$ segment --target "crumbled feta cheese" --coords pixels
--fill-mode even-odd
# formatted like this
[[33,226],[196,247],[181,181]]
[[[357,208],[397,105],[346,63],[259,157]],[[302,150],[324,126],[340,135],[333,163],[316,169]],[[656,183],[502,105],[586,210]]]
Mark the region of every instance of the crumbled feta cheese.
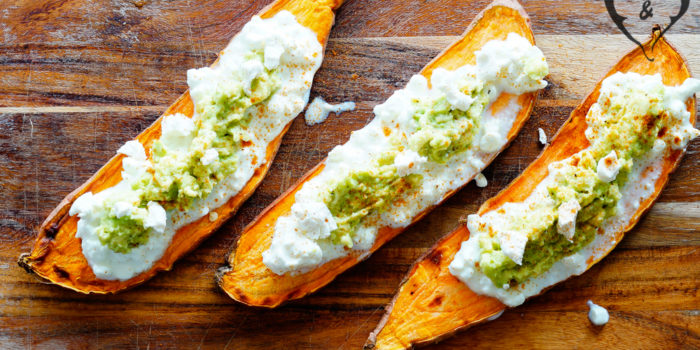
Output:
[[577,200],[573,199],[568,201],[561,204],[558,209],[558,213],[557,228],[558,233],[566,237],[571,242],[575,234],[576,222],[577,215],[581,207]]
[[206,150],[203,156],[202,156],[200,160],[203,165],[208,165],[212,163],[218,159],[219,158],[219,154],[217,150],[213,148],[211,148]]
[[419,155],[417,152],[408,149],[400,152],[396,155],[394,160],[394,164],[397,170],[397,174],[402,177],[419,172],[424,163],[427,162],[427,158]]
[[147,204],[148,214],[145,219],[143,224],[145,228],[152,228],[155,232],[161,233],[165,230],[167,219],[167,215],[163,207],[159,203],[151,201]]
[[617,176],[621,167],[621,163],[618,159],[616,152],[613,150],[607,155],[599,160],[597,166],[597,172],[598,178],[602,181],[606,182],[610,182],[614,180]]
[[522,266],[522,260],[526,244],[528,240],[527,235],[521,233],[516,231],[502,231],[498,233],[498,238],[500,242],[502,252],[517,264]]
[[125,156],[133,158],[137,160],[147,160],[145,150],[142,144],[137,140],[128,141],[118,149],[117,153],[127,155]]
[[112,209],[112,213],[118,218],[131,215],[132,211],[134,207],[133,204],[123,201],[119,201],[114,204],[114,205]]
[[249,60],[244,62],[242,66],[244,76],[243,77],[243,83],[244,91],[248,94],[252,94],[252,83],[264,70],[264,66],[260,61],[254,60]]
[[161,135],[160,140],[164,147],[173,150],[187,150],[191,143],[194,136],[195,125],[193,119],[177,112],[176,114],[164,116],[161,121]]

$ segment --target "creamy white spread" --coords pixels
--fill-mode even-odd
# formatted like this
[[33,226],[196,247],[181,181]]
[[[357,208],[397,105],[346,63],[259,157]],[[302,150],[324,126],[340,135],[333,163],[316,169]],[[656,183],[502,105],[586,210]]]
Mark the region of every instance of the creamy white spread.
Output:
[[602,326],[606,324],[609,320],[609,313],[605,308],[594,303],[589,299],[586,304],[589,306],[589,310],[588,317],[591,323],[596,326]]
[[[76,237],[81,238],[83,254],[97,277],[106,280],[127,280],[150,268],[163,254],[178,229],[208,214],[211,221],[217,220],[218,215],[210,210],[217,208],[237,194],[251,178],[256,168],[265,163],[268,144],[281,133],[284,127],[302,111],[307,102],[314,74],[320,66],[323,55],[323,48],[314,32],[298,23],[293,15],[286,11],[282,11],[270,19],[252,18],[225,48],[215,66],[188,70],[187,75],[190,95],[196,106],[208,96],[232,84],[241,84],[249,94],[252,82],[265,68],[275,70],[280,86],[265,102],[248,110],[252,117],[246,131],[251,137],[251,145],[239,150],[239,159],[235,172],[216,184],[207,197],[195,200],[187,210],[175,209],[166,211],[157,203],[148,204],[148,219],[143,223],[154,227],[147,242],[131,249],[128,253],[118,253],[102,244],[96,234],[95,227],[103,215],[108,215],[110,208],[104,208],[105,199],[123,199],[116,210],[123,215],[128,215],[138,200],[131,189],[131,184],[153,164],[146,158],[144,147],[137,141],[129,141],[118,151],[128,156],[123,161],[122,181],[115,186],[94,194],[88,192],[76,200],[70,210],[70,215],[79,215]],[[187,150],[193,138],[194,122],[199,116],[196,112],[192,119],[180,114],[164,116],[161,122],[161,142],[170,150]],[[205,166],[218,159],[219,155],[216,149],[208,149],[200,159]],[[250,58],[257,53],[263,53],[263,61]]]
[[305,113],[305,118],[306,124],[310,126],[321,123],[326,120],[331,112],[338,114],[345,112],[354,110],[356,106],[354,102],[345,102],[337,104],[330,104],[317,95],[309,105]]
[[[539,78],[534,79],[525,73],[534,63],[543,64],[544,56],[540,50],[515,33],[510,33],[505,41],[494,40],[485,44],[481,50],[476,52],[476,66],[466,65],[453,71],[437,68],[432,74],[430,85],[423,75],[414,75],[404,89],[396,91],[386,102],[374,108],[375,118],[365,127],[352,133],[348,142],[335,148],[329,153],[322,171],[304,184],[296,194],[291,214],[279,218],[275,225],[275,232],[270,246],[263,254],[263,263],[276,274],[306,272],[328,261],[351,254],[369,254],[379,227],[407,227],[420,212],[440,203],[449,192],[462,186],[484,169],[485,163],[507,144],[507,136],[521,107],[517,102],[517,96],[511,96],[505,105],[494,111],[490,104],[483,112],[481,122],[469,149],[454,156],[443,164],[432,161],[409,149],[408,138],[418,132],[413,116],[416,112],[412,102],[429,98],[445,98],[454,109],[467,110],[475,100],[459,90],[475,77],[483,83],[492,103],[503,92],[517,95],[543,88],[547,83]],[[394,166],[401,175],[419,174],[423,177],[417,189],[403,194],[368,224],[361,224],[352,238],[352,248],[330,242],[329,236],[334,227],[333,218],[327,210],[320,210],[325,205],[321,197],[329,184],[344,178],[353,170],[363,169],[387,151],[400,152],[394,159]]]
[[[495,230],[502,243],[519,249],[506,254],[515,262],[520,264],[527,239],[527,232],[511,231],[501,232],[513,218],[540,207],[554,206],[554,202],[547,194],[549,185],[553,182],[559,170],[568,158],[548,165],[549,174],[523,202],[505,204],[482,215],[469,215],[467,225],[470,232],[470,238],[463,243],[449,266],[450,272],[477,293],[491,296],[512,307],[522,304],[526,298],[539,294],[543,289],[562,281],[571,276],[583,273],[589,265],[605,256],[616,242],[618,233],[629,229],[628,225],[641,203],[654,194],[654,187],[662,171],[663,161],[673,149],[684,149],[688,142],[700,134],[690,123],[690,113],[686,108],[686,101],[696,92],[700,92],[700,80],[689,78],[682,85],[673,87],[663,85],[660,75],[644,75],[618,72],[605,79],[600,90],[600,96],[624,95],[629,88],[638,88],[652,95],[662,92],[664,110],[672,116],[673,123],[667,132],[670,145],[660,138],[656,140],[652,149],[641,158],[635,160],[628,179],[620,190],[621,198],[617,203],[615,215],[608,218],[601,227],[603,233],[595,235],[593,241],[577,252],[558,261],[549,270],[514,287],[508,285],[498,286],[475,266],[481,255],[479,237]],[[602,166],[598,165],[598,173],[601,179],[614,179],[619,170],[618,165]],[[575,227],[574,207],[570,206],[566,226],[560,233],[570,235],[568,225]],[[600,131],[589,126],[585,133],[591,144]],[[600,118],[599,107],[597,103],[592,106],[588,117]],[[612,160],[618,161],[614,152],[605,157]]]

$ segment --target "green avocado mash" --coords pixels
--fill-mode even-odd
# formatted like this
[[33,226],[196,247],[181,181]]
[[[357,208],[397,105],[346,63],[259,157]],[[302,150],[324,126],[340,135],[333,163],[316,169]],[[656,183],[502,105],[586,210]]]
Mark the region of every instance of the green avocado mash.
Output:
[[393,199],[410,189],[415,188],[420,181],[421,175],[413,174],[402,177],[398,176],[394,164],[394,155],[386,155],[377,162],[376,166],[367,170],[355,171],[333,185],[324,202],[335,219],[338,228],[331,232],[331,241],[335,244],[342,244],[349,248],[353,246],[352,238],[357,227],[363,219],[372,213],[381,213],[392,203]]
[[[481,270],[497,286],[514,286],[545,272],[557,261],[578,251],[592,241],[604,220],[614,215],[616,206],[621,197],[620,190],[626,182],[634,161],[649,151],[669,121],[668,117],[662,110],[660,99],[632,88],[627,94],[604,96],[598,105],[591,108],[586,118],[588,125],[587,136],[591,144],[588,148],[578,153],[561,163],[561,168],[548,188],[548,194],[554,205],[543,203],[534,203],[535,207],[520,217],[508,217],[514,228],[528,233],[528,239],[523,256],[522,265],[518,265],[501,251],[497,237],[482,234],[479,242],[482,252],[478,265]],[[577,201],[581,208],[577,215],[575,233],[571,242],[557,230],[558,206],[572,199]],[[614,150],[617,154],[621,167],[618,176],[609,183],[599,179],[596,172],[598,161]]]
[[[158,202],[165,209],[188,209],[195,199],[205,198],[217,183],[236,171],[237,165],[237,154],[245,141],[250,141],[251,137],[246,131],[251,118],[250,109],[267,100],[279,88],[279,82],[274,70],[266,70],[252,81],[248,93],[241,82],[234,82],[224,86],[220,84],[217,90],[196,103],[196,113],[194,137],[186,150],[172,150],[167,148],[160,139],[154,142],[151,148],[151,156],[152,168],[131,188],[139,194],[140,202],[137,209],[145,209],[149,201]],[[127,253],[134,247],[147,242],[151,230],[143,227],[143,219],[124,217],[118,218],[111,214],[103,219],[97,230],[100,242],[116,252]],[[201,160],[207,150],[216,150],[218,157],[206,165]],[[249,58],[263,61],[262,53]]]
[[101,243],[105,245],[112,250],[119,253],[128,253],[131,249],[147,242],[151,229],[144,229],[144,221],[146,214],[146,208],[138,208],[129,216],[117,217],[113,215],[104,216],[96,230],[97,235]]
[[476,132],[479,128],[482,113],[489,102],[489,99],[482,86],[475,83],[472,89],[465,88],[461,91],[475,100],[466,111],[459,110],[452,107],[445,97],[433,100],[423,101],[414,101],[416,111],[413,118],[417,125],[416,131],[408,137],[408,143],[410,148],[430,160],[439,163],[444,163],[451,157],[464,151],[469,147]]

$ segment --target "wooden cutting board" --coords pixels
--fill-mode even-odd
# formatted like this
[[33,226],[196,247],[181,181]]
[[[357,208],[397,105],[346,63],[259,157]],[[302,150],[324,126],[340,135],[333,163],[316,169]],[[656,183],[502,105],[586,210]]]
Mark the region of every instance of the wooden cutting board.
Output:
[[[186,88],[185,70],[210,64],[232,35],[269,1],[207,0],[4,0],[0,10],[0,348],[167,348],[360,349],[412,262],[443,235],[454,229],[457,219],[476,210],[481,203],[501,189],[542,151],[537,141],[538,126],[552,136],[581,98],[622,54],[633,47],[609,19],[602,1],[536,0],[523,4],[531,17],[538,44],[550,62],[550,85],[541,95],[532,116],[514,143],[484,172],[490,184],[482,189],[471,184],[369,259],[313,295],[272,311],[246,307],[229,300],[214,284],[214,270],[222,265],[243,226],[340,142],[373,118],[372,110],[459,34],[488,1],[443,0],[439,1],[374,0],[349,1],[340,9],[323,66],[318,72],[311,96],[321,95],[331,102],[356,101],[358,109],[309,128],[300,118],[294,122],[266,179],[236,217],[168,272],[135,289],[113,296],[86,296],[44,283],[16,265],[18,255],[29,250],[39,224],[60,200],[97,170],[121,144],[147,126]],[[490,323],[473,328],[433,348],[623,348],[700,348],[700,142],[695,141],[655,206],[612,254],[584,275],[572,279]],[[700,73],[700,3],[693,1],[687,14],[667,33],[670,40],[685,55],[693,72]],[[641,3],[627,1],[620,12],[629,17],[630,28],[640,39],[646,37],[652,22],[666,23],[681,3],[652,1],[654,17],[641,22],[638,15]],[[588,298],[610,309],[611,322],[603,328],[593,328],[586,318]]]

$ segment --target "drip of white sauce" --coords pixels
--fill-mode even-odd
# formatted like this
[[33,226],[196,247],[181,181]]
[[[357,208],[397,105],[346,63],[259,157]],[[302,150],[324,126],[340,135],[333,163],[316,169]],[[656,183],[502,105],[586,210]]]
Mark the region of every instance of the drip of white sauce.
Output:
[[609,313],[605,308],[594,303],[589,299],[586,304],[589,306],[589,310],[588,317],[591,323],[597,326],[602,326],[606,324],[609,320]]
[[337,104],[330,104],[317,95],[309,105],[305,113],[305,118],[306,124],[310,126],[321,123],[326,120],[331,112],[335,113],[337,115],[345,112],[354,110],[356,106],[354,102],[345,102]]

